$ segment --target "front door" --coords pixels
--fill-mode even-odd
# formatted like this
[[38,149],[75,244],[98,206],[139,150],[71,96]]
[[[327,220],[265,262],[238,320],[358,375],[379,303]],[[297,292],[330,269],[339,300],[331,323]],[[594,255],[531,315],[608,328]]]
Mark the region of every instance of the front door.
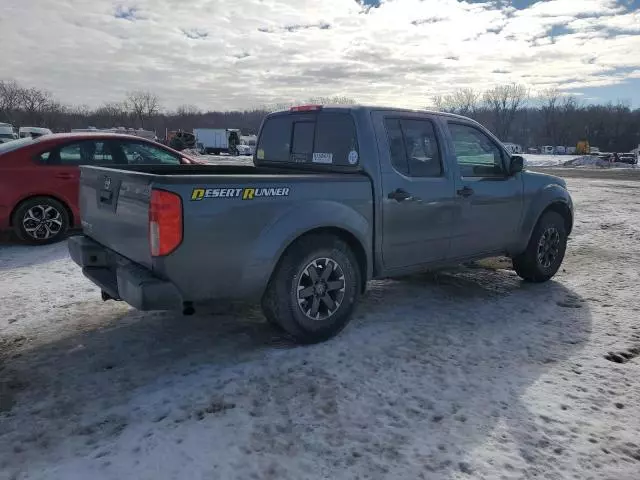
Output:
[[521,219],[523,204],[523,180],[520,174],[508,175],[509,155],[489,136],[475,125],[449,121],[448,127],[451,146],[452,164],[456,165],[455,186],[459,215],[456,219],[451,242],[450,258],[460,258],[493,253],[504,253],[512,243]]
[[448,254],[455,207],[454,188],[450,170],[443,161],[442,145],[443,141],[437,122],[426,115],[373,112],[373,118],[378,142],[381,173],[382,237],[382,254],[385,271],[400,269],[433,263],[446,259]]

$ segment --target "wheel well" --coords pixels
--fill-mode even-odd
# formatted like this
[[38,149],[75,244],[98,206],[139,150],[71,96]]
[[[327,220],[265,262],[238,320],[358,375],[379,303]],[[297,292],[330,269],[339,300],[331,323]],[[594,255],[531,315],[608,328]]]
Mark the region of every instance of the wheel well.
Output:
[[288,245],[281,256],[282,257],[289,248],[303,238],[311,235],[324,234],[329,234],[337,237],[344,241],[349,246],[356,258],[361,274],[361,289],[364,294],[366,288],[368,275],[367,258],[365,250],[360,241],[353,234],[346,230],[336,227],[321,227],[306,232],[298,237]]
[[565,227],[567,234],[567,236],[571,233],[573,225],[573,219],[571,211],[567,205],[562,202],[554,202],[545,209],[542,214],[551,211],[555,212],[562,216],[565,222]]
[[32,195],[23,199],[15,206],[10,215],[9,220],[9,225],[14,227],[13,219],[15,212],[19,209],[21,205],[30,200],[34,198],[50,198],[60,203],[65,209],[68,215],[69,221],[69,227],[75,227],[75,219],[73,214],[66,202],[54,196],[50,195]]

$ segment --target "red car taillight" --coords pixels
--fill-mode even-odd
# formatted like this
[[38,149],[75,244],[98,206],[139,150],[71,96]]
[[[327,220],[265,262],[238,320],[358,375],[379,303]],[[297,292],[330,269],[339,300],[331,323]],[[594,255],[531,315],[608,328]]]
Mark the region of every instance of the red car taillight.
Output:
[[149,236],[150,248],[152,256],[162,256],[167,255],[174,251],[182,241],[183,233],[182,204],[181,197],[177,194],[161,190],[153,190],[151,192],[149,212]]

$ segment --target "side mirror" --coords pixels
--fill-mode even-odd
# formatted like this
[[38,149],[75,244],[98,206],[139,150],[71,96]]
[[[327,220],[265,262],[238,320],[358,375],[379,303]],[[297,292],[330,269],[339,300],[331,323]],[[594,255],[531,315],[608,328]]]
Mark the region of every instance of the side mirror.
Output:
[[509,175],[514,175],[518,173],[523,171],[524,167],[524,157],[515,155],[510,157]]

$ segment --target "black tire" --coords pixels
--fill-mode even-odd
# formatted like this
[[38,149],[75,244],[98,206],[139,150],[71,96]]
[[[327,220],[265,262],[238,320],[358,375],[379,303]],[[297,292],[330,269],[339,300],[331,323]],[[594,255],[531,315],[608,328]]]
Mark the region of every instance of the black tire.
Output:
[[14,213],[12,220],[13,227],[18,238],[24,242],[32,244],[47,244],[56,242],[65,238],[69,228],[69,215],[67,210],[62,203],[50,197],[35,197],[21,203]]
[[564,218],[559,213],[551,211],[542,215],[535,227],[526,249],[523,253],[513,258],[514,269],[519,276],[526,281],[537,283],[548,281],[556,274],[562,263],[566,251],[567,241],[567,236]]
[[[300,343],[309,344],[325,341],[339,333],[349,322],[360,295],[361,274],[355,256],[347,244],[333,235],[312,235],[301,239],[289,248],[281,260],[270,280],[262,301],[263,311],[269,323],[282,328]],[[318,278],[314,285],[311,280],[314,275]],[[334,307],[333,311],[328,306],[331,302]]]

